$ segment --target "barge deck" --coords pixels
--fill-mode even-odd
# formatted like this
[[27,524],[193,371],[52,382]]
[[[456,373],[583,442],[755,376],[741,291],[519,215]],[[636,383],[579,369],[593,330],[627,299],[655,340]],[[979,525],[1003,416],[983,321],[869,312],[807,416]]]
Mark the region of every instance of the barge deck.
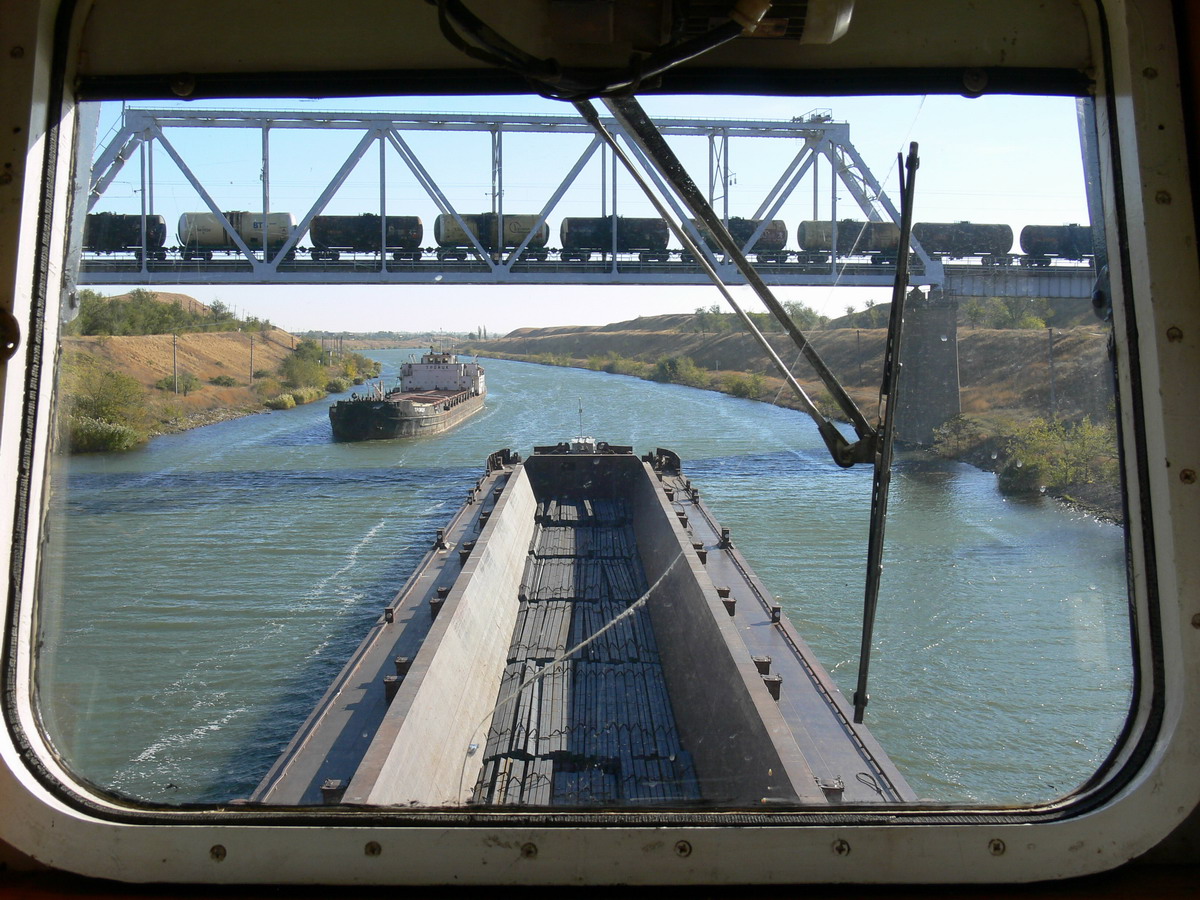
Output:
[[681,470],[677,456],[662,449],[639,460],[629,448],[590,443],[538,448],[527,461],[505,450],[492,455],[463,507],[437,536],[424,560],[388,607],[250,799],[255,803],[552,808],[746,808],[880,804],[914,800],[901,774],[864,726],[853,724],[847,702]]

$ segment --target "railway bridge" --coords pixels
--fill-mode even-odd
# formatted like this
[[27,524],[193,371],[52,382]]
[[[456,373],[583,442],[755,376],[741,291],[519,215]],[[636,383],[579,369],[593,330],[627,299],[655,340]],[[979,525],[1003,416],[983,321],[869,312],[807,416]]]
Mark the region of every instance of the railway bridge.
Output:
[[[618,230],[644,208],[619,176],[616,160],[586,122],[571,116],[126,108],[96,156],[85,203],[90,215],[120,215],[129,229],[126,240],[102,244],[79,234],[81,283],[96,285],[205,284],[535,284],[687,285],[708,283],[701,265],[665,242],[652,248],[633,245]],[[744,249],[769,285],[890,287],[895,263],[885,247],[865,246],[862,233],[847,235],[848,225],[892,227],[899,212],[850,139],[850,126],[820,109],[789,120],[661,119],[656,124],[667,137],[698,140],[705,146],[708,202],[728,221],[744,223]],[[940,287],[947,296],[1088,297],[1094,287],[1091,252],[1036,256],[956,251],[955,255],[922,245],[919,233],[912,246],[910,285]],[[305,208],[280,212],[272,201],[271,171],[279,156],[311,152],[315,142],[339,138],[338,151],[321,155],[337,167]],[[476,214],[461,185],[439,182],[430,135],[489,147],[488,211]],[[263,211],[232,215],[224,186],[215,184],[203,149],[216,132],[256,146],[255,196],[239,196],[237,206]],[[549,192],[515,211],[506,196],[514,159],[525,162],[507,146],[534,134],[540,154],[566,171]],[[605,124],[628,149],[714,268],[732,285],[744,282],[734,266],[709,247],[683,207],[615,120]],[[588,206],[612,237],[584,251],[555,247],[550,226],[571,218],[558,211],[569,201]],[[313,226],[354,202],[343,196],[352,182],[376,199],[342,218],[375,229],[338,250],[321,246]],[[758,198],[738,186],[732,160],[737,157],[779,165],[771,189]],[[166,227],[186,215],[203,216],[212,231],[196,246],[167,247]],[[801,217],[830,227],[823,250],[800,247],[800,225],[791,249],[786,224]],[[423,213],[437,224],[423,236],[398,246],[394,221]],[[395,209],[397,184],[424,196],[417,208]],[[486,220],[509,239],[489,240],[481,219]],[[123,200],[109,193],[117,183],[131,188]],[[437,236],[446,232],[459,236],[449,247]],[[136,160],[135,178],[121,175]],[[189,200],[178,200],[181,177]]]

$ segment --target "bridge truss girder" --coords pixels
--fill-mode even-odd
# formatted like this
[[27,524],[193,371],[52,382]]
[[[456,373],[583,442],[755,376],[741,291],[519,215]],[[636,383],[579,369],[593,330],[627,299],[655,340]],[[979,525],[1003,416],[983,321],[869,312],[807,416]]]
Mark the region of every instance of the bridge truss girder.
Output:
[[[436,276],[438,283],[641,284],[705,284],[700,268],[683,262],[649,266],[617,249],[617,196],[615,167],[608,183],[602,185],[602,216],[613,215],[613,246],[602,262],[569,265],[531,264],[522,254],[599,149],[603,180],[608,172],[608,153],[586,123],[576,117],[448,114],[333,113],[304,111],[235,111],[125,109],[121,126],[95,161],[88,207],[90,211],[136,152],[141,158],[142,251],[135,260],[85,258],[80,281],[93,284],[131,284],[430,283]],[[359,140],[281,247],[271,248],[265,228],[262,247],[247,245],[167,135],[175,128],[258,129],[262,135],[262,210],[270,213],[270,131],[280,129],[333,129],[362,132]],[[518,247],[489,254],[403,135],[415,131],[487,132],[492,138],[492,210],[504,218],[503,136],[507,133],[586,134],[593,137],[542,206],[535,223]],[[387,165],[390,146],[441,214],[451,216],[471,239],[474,260],[464,266],[433,259],[395,264],[381,251],[370,264],[358,259],[343,264],[307,263],[291,258],[310,226],[373,146],[378,146],[380,247],[385,250]],[[898,221],[898,212],[849,140],[849,125],[818,115],[805,120],[771,121],[664,119],[657,123],[664,134],[701,136],[709,139],[709,201],[720,198],[727,221],[730,191],[729,146],[733,137],[795,140],[800,146],[752,217],[764,221],[747,241],[743,252],[749,252],[807,174],[812,175],[816,219],[818,162],[825,159],[830,171],[830,214],[836,246],[837,187],[844,184],[867,221]],[[162,147],[211,213],[217,215],[237,253],[229,259],[203,263],[152,260],[145,250],[145,217],[154,215],[154,145]],[[825,266],[773,266],[762,270],[768,282],[780,285],[889,285],[890,267],[840,261],[833,253]],[[661,183],[636,146],[614,121],[607,124],[639,161],[712,264],[734,284],[741,280],[734,269],[708,248],[674,196]],[[911,284],[942,284],[942,264],[913,242],[916,264]]]

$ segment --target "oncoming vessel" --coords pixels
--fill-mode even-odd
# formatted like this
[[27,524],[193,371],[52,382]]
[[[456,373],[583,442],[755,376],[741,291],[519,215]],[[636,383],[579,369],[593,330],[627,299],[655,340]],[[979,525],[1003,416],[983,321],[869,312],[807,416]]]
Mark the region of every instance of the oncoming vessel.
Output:
[[401,366],[399,385],[386,393],[378,382],[371,393],[336,402],[328,409],[334,439],[340,441],[360,441],[436,434],[449,429],[483,408],[486,391],[484,368],[476,362],[460,362],[455,354],[431,349],[417,361],[408,361]]

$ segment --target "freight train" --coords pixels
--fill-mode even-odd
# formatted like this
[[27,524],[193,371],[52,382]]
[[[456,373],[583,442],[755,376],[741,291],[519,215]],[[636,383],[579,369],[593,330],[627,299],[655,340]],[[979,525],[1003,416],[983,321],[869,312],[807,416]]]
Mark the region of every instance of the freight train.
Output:
[[[419,262],[428,251],[439,261],[466,261],[483,251],[494,256],[525,244],[523,261],[546,262],[554,251],[547,247],[550,230],[544,221],[526,242],[539,217],[531,214],[441,214],[434,220],[434,248],[423,248],[424,227],[418,216],[387,216],[383,226],[378,215],[369,213],[356,216],[324,215],[314,217],[309,228],[310,248],[305,248],[314,261],[337,261],[342,253],[378,253],[381,243],[396,261]],[[977,258],[984,264],[1048,265],[1055,259],[1089,262],[1093,255],[1090,225],[1026,225],[1020,232],[1021,255],[1013,256],[1013,228],[1003,224],[921,222],[913,226],[913,236],[932,257],[953,259]],[[839,257],[867,257],[878,263],[894,262],[900,231],[893,222],[831,221],[801,221],[796,228],[797,251],[785,249],[790,234],[785,221],[732,217],[727,224],[733,238],[744,247],[761,225],[763,229],[750,253],[759,264],[827,264],[833,247]],[[661,218],[605,217],[566,217],[560,222],[558,259],[565,263],[587,263],[595,254],[636,253],[641,262],[669,262],[669,227]],[[211,213],[184,213],[179,220],[177,252],[183,260],[212,260],[215,253],[237,252],[237,246],[219,218]],[[140,258],[142,244],[141,215],[88,214],[83,248],[93,254],[131,252]],[[252,251],[262,249],[263,214],[235,211],[226,213],[231,227]],[[277,251],[296,228],[291,213],[269,213],[266,218],[268,250]],[[166,260],[166,221],[160,216],[146,216],[146,246],[149,259]],[[712,248],[717,241],[701,222],[690,223]],[[685,252],[679,261],[693,262]]]

